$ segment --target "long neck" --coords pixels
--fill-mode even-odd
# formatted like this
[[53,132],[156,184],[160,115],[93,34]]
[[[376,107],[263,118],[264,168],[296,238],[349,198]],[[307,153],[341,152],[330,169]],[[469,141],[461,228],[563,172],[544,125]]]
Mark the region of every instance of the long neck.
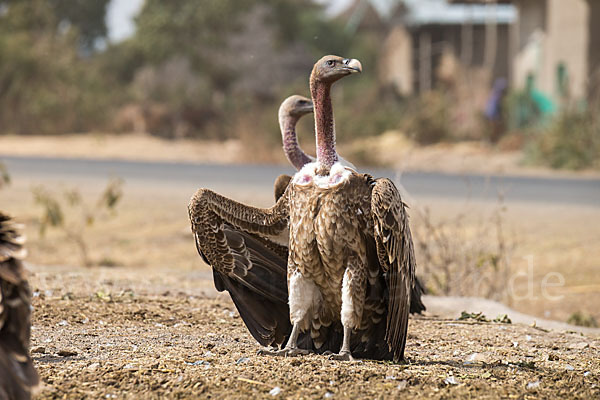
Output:
[[328,171],[333,164],[338,161],[338,157],[335,146],[335,132],[333,112],[330,92],[331,84],[313,81],[311,84],[311,93],[314,105],[316,138],[317,160],[321,170]]
[[285,115],[279,119],[280,124],[284,153],[292,165],[299,171],[305,164],[312,162],[308,156],[300,147],[298,142],[295,127],[300,117],[294,117],[290,115]]

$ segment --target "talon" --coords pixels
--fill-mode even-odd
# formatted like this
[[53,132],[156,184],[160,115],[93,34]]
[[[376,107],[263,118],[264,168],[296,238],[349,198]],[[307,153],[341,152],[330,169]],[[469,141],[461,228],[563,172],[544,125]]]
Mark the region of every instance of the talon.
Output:
[[303,349],[293,348],[286,348],[279,350],[270,350],[265,348],[258,350],[257,354],[260,355],[278,356],[287,357],[292,357],[302,355],[307,355],[312,353],[311,351]]
[[357,360],[353,358],[350,352],[341,352],[339,353],[330,355],[329,358],[330,360],[347,361],[357,361]]

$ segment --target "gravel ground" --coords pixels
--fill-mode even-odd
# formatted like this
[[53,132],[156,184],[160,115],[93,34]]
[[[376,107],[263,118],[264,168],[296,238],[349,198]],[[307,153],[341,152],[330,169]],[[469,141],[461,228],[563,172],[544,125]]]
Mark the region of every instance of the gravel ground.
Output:
[[518,324],[481,323],[474,321],[457,321],[431,316],[413,318],[410,322],[406,364],[368,361],[341,362],[315,355],[292,358],[277,358],[256,355],[258,346],[246,331],[228,296],[214,296],[200,286],[211,289],[205,274],[196,275],[182,283],[186,275],[170,274],[140,269],[138,274],[104,270],[99,280],[98,269],[78,269],[76,273],[43,267],[34,269],[30,280],[34,291],[33,308],[32,355],[43,381],[38,398],[273,398],[523,398],[600,398],[600,338],[572,332],[555,332]]

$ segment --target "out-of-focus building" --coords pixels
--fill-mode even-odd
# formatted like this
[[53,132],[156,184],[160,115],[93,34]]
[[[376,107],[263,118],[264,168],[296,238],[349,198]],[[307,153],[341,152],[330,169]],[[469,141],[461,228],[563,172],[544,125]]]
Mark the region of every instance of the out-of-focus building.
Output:
[[507,77],[513,88],[524,88],[528,82],[545,95],[557,102],[565,98],[580,99],[595,93],[600,97],[600,0],[399,0],[393,1],[355,0],[342,16],[351,30],[376,36],[382,42],[378,70],[381,85],[393,87],[398,94],[405,95],[426,91],[452,79],[458,68],[488,68],[488,83],[499,77]]
[[[508,76],[510,72],[509,49],[509,26],[517,19],[514,6],[505,4],[492,7],[478,4],[466,5],[449,4],[446,0],[412,0],[381,2],[366,0],[355,0],[341,16],[350,30],[378,36],[382,42],[378,65],[379,78],[382,85],[393,87],[399,95],[409,95],[434,89],[438,84],[451,82],[458,73],[458,68],[487,68],[490,72],[489,79]],[[382,3],[387,3],[388,7],[382,7]]]
[[[537,89],[554,99],[559,101],[564,98],[579,99],[584,98],[599,90],[600,78],[600,0],[504,0],[515,5],[518,11],[518,17],[511,35],[511,49],[512,67],[511,82],[516,88],[523,88],[529,79],[533,81]],[[492,3],[488,0],[449,0],[454,3],[471,4]]]

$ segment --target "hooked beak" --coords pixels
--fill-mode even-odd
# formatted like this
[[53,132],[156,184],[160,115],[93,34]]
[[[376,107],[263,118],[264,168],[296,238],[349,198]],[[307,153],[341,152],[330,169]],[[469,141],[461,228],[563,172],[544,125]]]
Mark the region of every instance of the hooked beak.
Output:
[[304,114],[312,113],[314,111],[313,108],[313,104],[312,102],[308,104],[301,107],[300,112]]
[[359,60],[355,59],[344,59],[343,62],[343,69],[349,72],[350,73],[361,73],[362,71],[362,66]]

